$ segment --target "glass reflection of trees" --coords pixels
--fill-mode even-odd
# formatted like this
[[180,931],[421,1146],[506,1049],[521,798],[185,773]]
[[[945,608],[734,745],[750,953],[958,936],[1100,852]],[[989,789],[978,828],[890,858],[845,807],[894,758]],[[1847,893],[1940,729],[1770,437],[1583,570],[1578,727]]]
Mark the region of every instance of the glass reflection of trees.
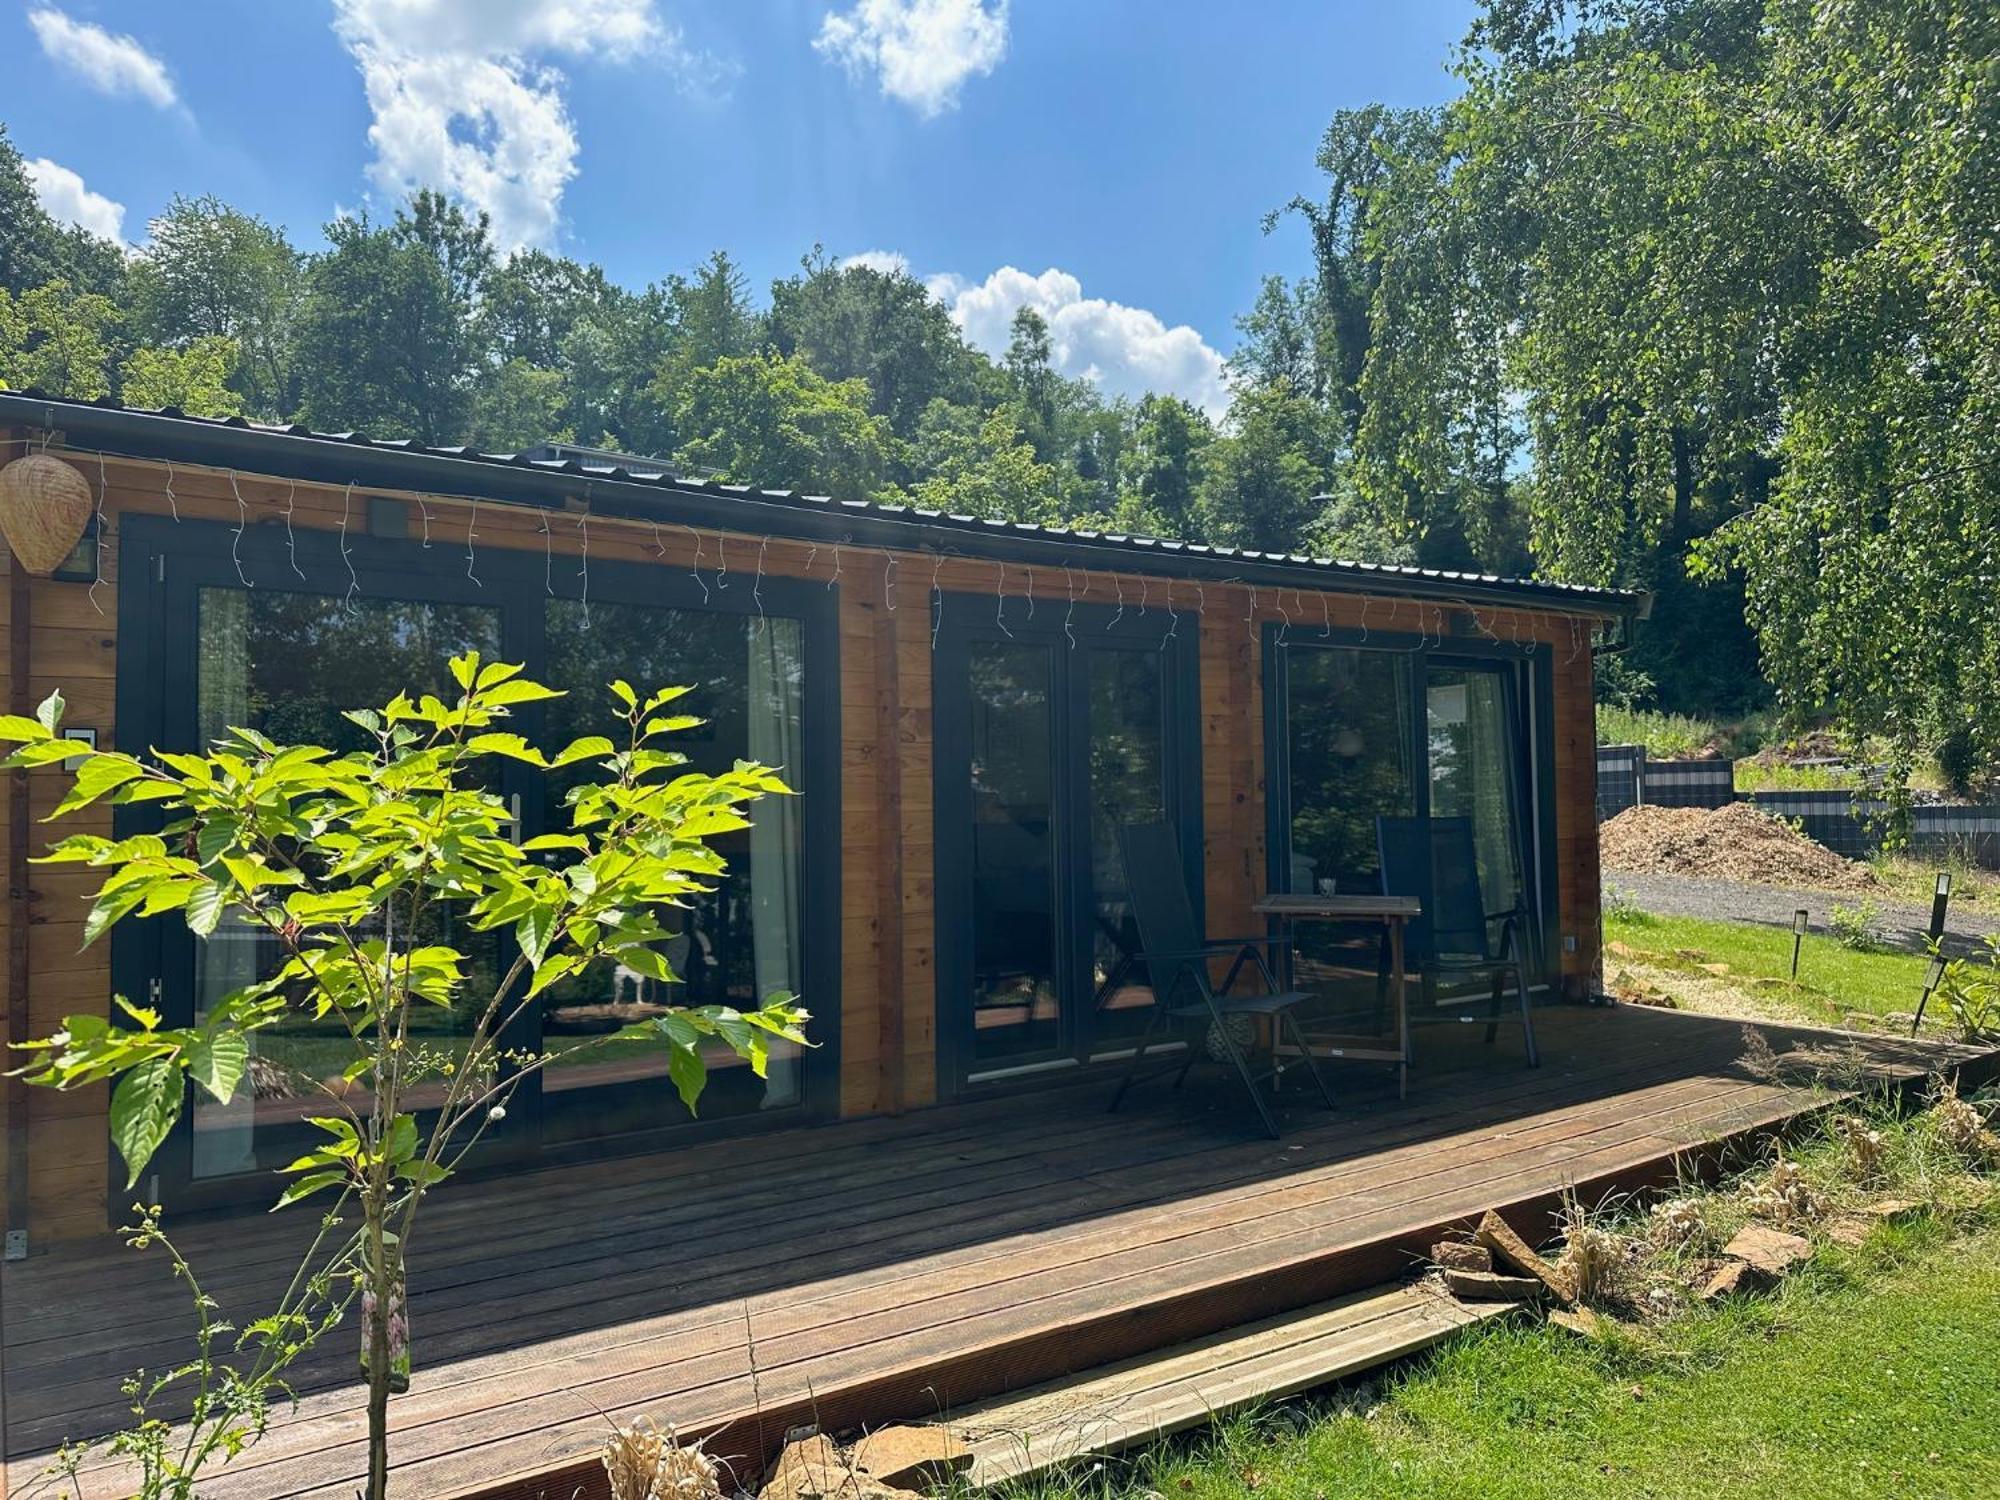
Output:
[[[605,686],[620,677],[642,690],[673,684],[692,689],[672,709],[705,721],[665,742],[699,772],[721,773],[743,758],[775,765],[798,785],[803,679],[802,631],[796,619],[558,599],[546,605],[546,664],[540,679],[568,694],[547,704],[547,739],[555,746],[585,734],[604,734],[621,746],[627,731]],[[708,842],[728,861],[726,873],[686,911],[663,914],[662,924],[678,934],[665,948],[681,983],[669,987],[630,972],[577,976],[553,986],[542,1012],[545,1048],[565,1052],[669,1004],[753,1006],[771,989],[800,990],[798,920],[799,799],[773,797],[751,809],[756,828],[716,836]],[[664,1084],[665,1052],[623,1042],[560,1061],[545,1076],[545,1138],[558,1139],[654,1125],[679,1116],[680,1107]],[[701,1108],[704,1119],[797,1101],[801,1085],[797,1050],[775,1045],[767,1083],[756,1079],[726,1048],[715,1048]],[[545,827],[567,827],[567,793],[596,770],[587,763],[545,777]],[[605,1091],[625,1083],[634,1086],[622,1095]]]

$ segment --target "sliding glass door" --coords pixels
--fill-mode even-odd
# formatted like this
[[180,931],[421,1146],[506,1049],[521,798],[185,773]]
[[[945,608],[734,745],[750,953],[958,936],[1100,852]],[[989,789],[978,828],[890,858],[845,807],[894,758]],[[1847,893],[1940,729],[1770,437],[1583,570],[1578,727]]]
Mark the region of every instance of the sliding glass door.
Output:
[[1116,1052],[1143,1028],[1152,998],[1143,973],[1129,961],[1137,947],[1116,835],[1124,824],[1165,820],[1180,826],[1190,879],[1197,878],[1194,633],[1157,612],[1044,608],[1032,620],[1025,604],[947,596],[940,600],[934,681],[938,863],[939,1044],[943,1093],[1026,1073],[1071,1067]]
[[[1525,908],[1532,970],[1545,978],[1549,959],[1542,937],[1554,902],[1548,775],[1548,664],[1545,651],[1494,650],[1470,643],[1403,639],[1376,632],[1366,641],[1332,631],[1323,639],[1282,639],[1275,630],[1266,637],[1266,706],[1271,872],[1273,888],[1324,894],[1378,892],[1381,880],[1376,825],[1382,816],[1464,817],[1472,824],[1482,899],[1487,911]],[[1301,967],[1343,1015],[1376,1007],[1374,934],[1317,923],[1300,927]]]
[[[451,562],[432,566],[420,543],[380,538],[283,537],[133,520],[124,539],[118,720],[127,741],[187,750],[239,724],[283,741],[355,748],[343,710],[380,703],[398,690],[454,695],[445,663],[466,649],[518,663],[566,696],[521,708],[514,726],[533,739],[556,743],[612,728],[609,681],[690,687],[681,706],[704,722],[676,739],[692,770],[716,772],[746,758],[779,767],[800,797],[764,799],[750,828],[715,840],[728,868],[710,891],[662,915],[673,985],[622,969],[566,981],[504,1041],[510,1056],[551,1054],[550,1066],[524,1076],[504,1121],[487,1133],[488,1157],[666,1142],[758,1119],[794,1120],[834,1109],[838,1063],[838,731],[833,599],[823,588],[767,577],[758,590],[703,590],[689,575],[632,565],[593,564],[587,584],[576,561],[494,550],[479,557],[476,578]],[[269,1190],[263,1174],[295,1157],[351,1054],[337,1025],[300,1016],[257,1034],[244,1086],[224,1105],[198,1093],[159,1161],[196,1202]],[[773,1046],[766,1078],[717,1050],[697,1123],[679,1103],[660,1053],[641,1044],[593,1047],[608,1032],[674,1004],[752,1005],[777,989],[803,996],[815,1049]],[[279,961],[273,938],[230,922],[202,942],[177,923],[157,921],[122,928],[114,946],[114,979],[121,993],[152,996],[172,1025],[191,1019]],[[587,770],[546,774],[506,761],[489,788],[516,808],[523,838],[567,826],[566,795]],[[514,956],[501,934],[436,933],[472,957],[469,997],[488,992]],[[418,1044],[443,1062],[463,1053],[471,1014],[442,1009],[424,1016]]]

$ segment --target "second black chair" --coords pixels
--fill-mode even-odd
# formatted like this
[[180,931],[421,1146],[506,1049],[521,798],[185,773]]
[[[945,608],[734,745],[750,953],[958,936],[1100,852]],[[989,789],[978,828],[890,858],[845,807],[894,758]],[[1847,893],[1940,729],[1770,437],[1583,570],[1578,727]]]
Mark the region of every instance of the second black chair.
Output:
[[[1155,999],[1151,1015],[1109,1108],[1116,1111],[1139,1072],[1157,1029],[1177,1021],[1188,1031],[1185,1056],[1160,1072],[1175,1072],[1177,1088],[1208,1037],[1213,1037],[1242,1081],[1266,1130],[1275,1138],[1282,1133],[1259,1085],[1282,1075],[1276,1045],[1287,1041],[1330,1109],[1335,1098],[1313,1060],[1293,1013],[1298,1005],[1314,998],[1309,992],[1281,992],[1261,946],[1268,938],[1203,941],[1189,896],[1177,835],[1169,825],[1159,822],[1124,826],[1117,830],[1127,885],[1142,950],[1132,958],[1145,964]],[[1273,1067],[1262,1074],[1253,1073],[1230,1023],[1235,1017],[1266,1017],[1272,1033]],[[1224,957],[1234,958],[1220,987],[1211,983],[1209,961]],[[1247,966],[1252,966],[1262,985],[1256,991],[1234,991]]]
[[[1527,911],[1518,904],[1505,910],[1487,911],[1482,892],[1472,820],[1464,817],[1425,818],[1384,816],[1376,819],[1384,894],[1411,896],[1423,902],[1423,914],[1410,925],[1411,964],[1419,973],[1424,1003],[1422,1016],[1479,999],[1478,992],[1442,993],[1449,979],[1484,979],[1490,982],[1486,1042],[1496,1040],[1505,979],[1511,978],[1517,991],[1526,1057],[1530,1067],[1540,1065],[1531,1014],[1522,930]],[[1492,931],[1496,923],[1500,927],[1497,944]]]

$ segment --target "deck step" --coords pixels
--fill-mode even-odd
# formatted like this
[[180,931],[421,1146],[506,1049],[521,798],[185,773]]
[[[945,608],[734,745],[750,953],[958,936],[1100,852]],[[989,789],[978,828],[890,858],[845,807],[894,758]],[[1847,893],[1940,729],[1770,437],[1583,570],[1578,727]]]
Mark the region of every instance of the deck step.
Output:
[[1510,1304],[1464,1305],[1422,1286],[1390,1285],[1373,1288],[967,1407],[950,1421],[974,1457],[966,1476],[975,1486],[1028,1477],[1079,1459],[1115,1453],[1269,1400],[1283,1398],[1381,1365],[1429,1347],[1451,1333],[1512,1311]]

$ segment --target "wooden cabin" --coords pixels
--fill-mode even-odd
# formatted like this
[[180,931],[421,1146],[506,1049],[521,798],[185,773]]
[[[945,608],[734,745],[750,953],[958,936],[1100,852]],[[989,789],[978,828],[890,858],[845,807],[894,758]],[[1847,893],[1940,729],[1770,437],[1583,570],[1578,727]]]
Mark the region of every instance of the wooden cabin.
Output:
[[[1253,931],[1264,892],[1374,890],[1377,815],[1451,813],[1474,820],[1481,883],[1498,904],[1524,903],[1534,989],[1542,1002],[1587,1000],[1599,984],[1599,876],[1594,802],[1593,653],[1622,643],[1634,597],[1550,583],[1317,560],[960,517],[682,479],[629,462],[507,456],[0,393],[0,462],[43,450],[75,466],[97,498],[91,529],[55,576],[31,577],[7,559],[8,712],[64,691],[67,728],[125,747],[197,747],[228,724],[251,724],[282,741],[330,741],[342,710],[440,684],[447,656],[473,646],[571,694],[521,727],[557,741],[596,724],[608,679],[691,684],[703,724],[683,746],[701,768],[746,756],[782,767],[801,797],[761,809],[755,829],[723,841],[731,873],[675,941],[680,1000],[741,1002],[776,988],[797,991],[811,1011],[814,1048],[773,1059],[768,1079],[718,1066],[697,1120],[681,1112],[657,1067],[621,1054],[552,1065],[515,1100],[488,1160],[537,1164],[686,1148],[716,1137],[995,1097],[1117,1066],[1144,1021],[1151,992],[1113,977],[1133,943],[1115,837],[1121,823],[1164,819],[1179,829],[1186,874],[1211,935]],[[67,778],[51,768],[13,774],[7,804],[6,1035],[19,1042],[124,992],[184,1021],[270,960],[253,931],[225,926],[205,943],[164,922],[122,924],[109,944],[81,945],[87,870],[29,865]],[[310,1105],[284,1076],[338,1070],[326,1038],[306,1029],[256,1038],[272,1059],[227,1106],[197,1098],[156,1160],[147,1196],[179,1208],[269,1204],[271,1170],[294,1155]],[[120,1224],[131,1196],[110,1169],[105,1091],[57,1092],[7,1086],[6,1227],[34,1252]],[[620,974],[559,993],[527,1047],[561,1048],[612,1024],[651,982]],[[561,784],[514,766],[501,787],[532,834],[558,814]],[[1365,940],[1329,933],[1317,958],[1329,983],[1364,970]],[[72,829],[109,829],[97,809]]]

